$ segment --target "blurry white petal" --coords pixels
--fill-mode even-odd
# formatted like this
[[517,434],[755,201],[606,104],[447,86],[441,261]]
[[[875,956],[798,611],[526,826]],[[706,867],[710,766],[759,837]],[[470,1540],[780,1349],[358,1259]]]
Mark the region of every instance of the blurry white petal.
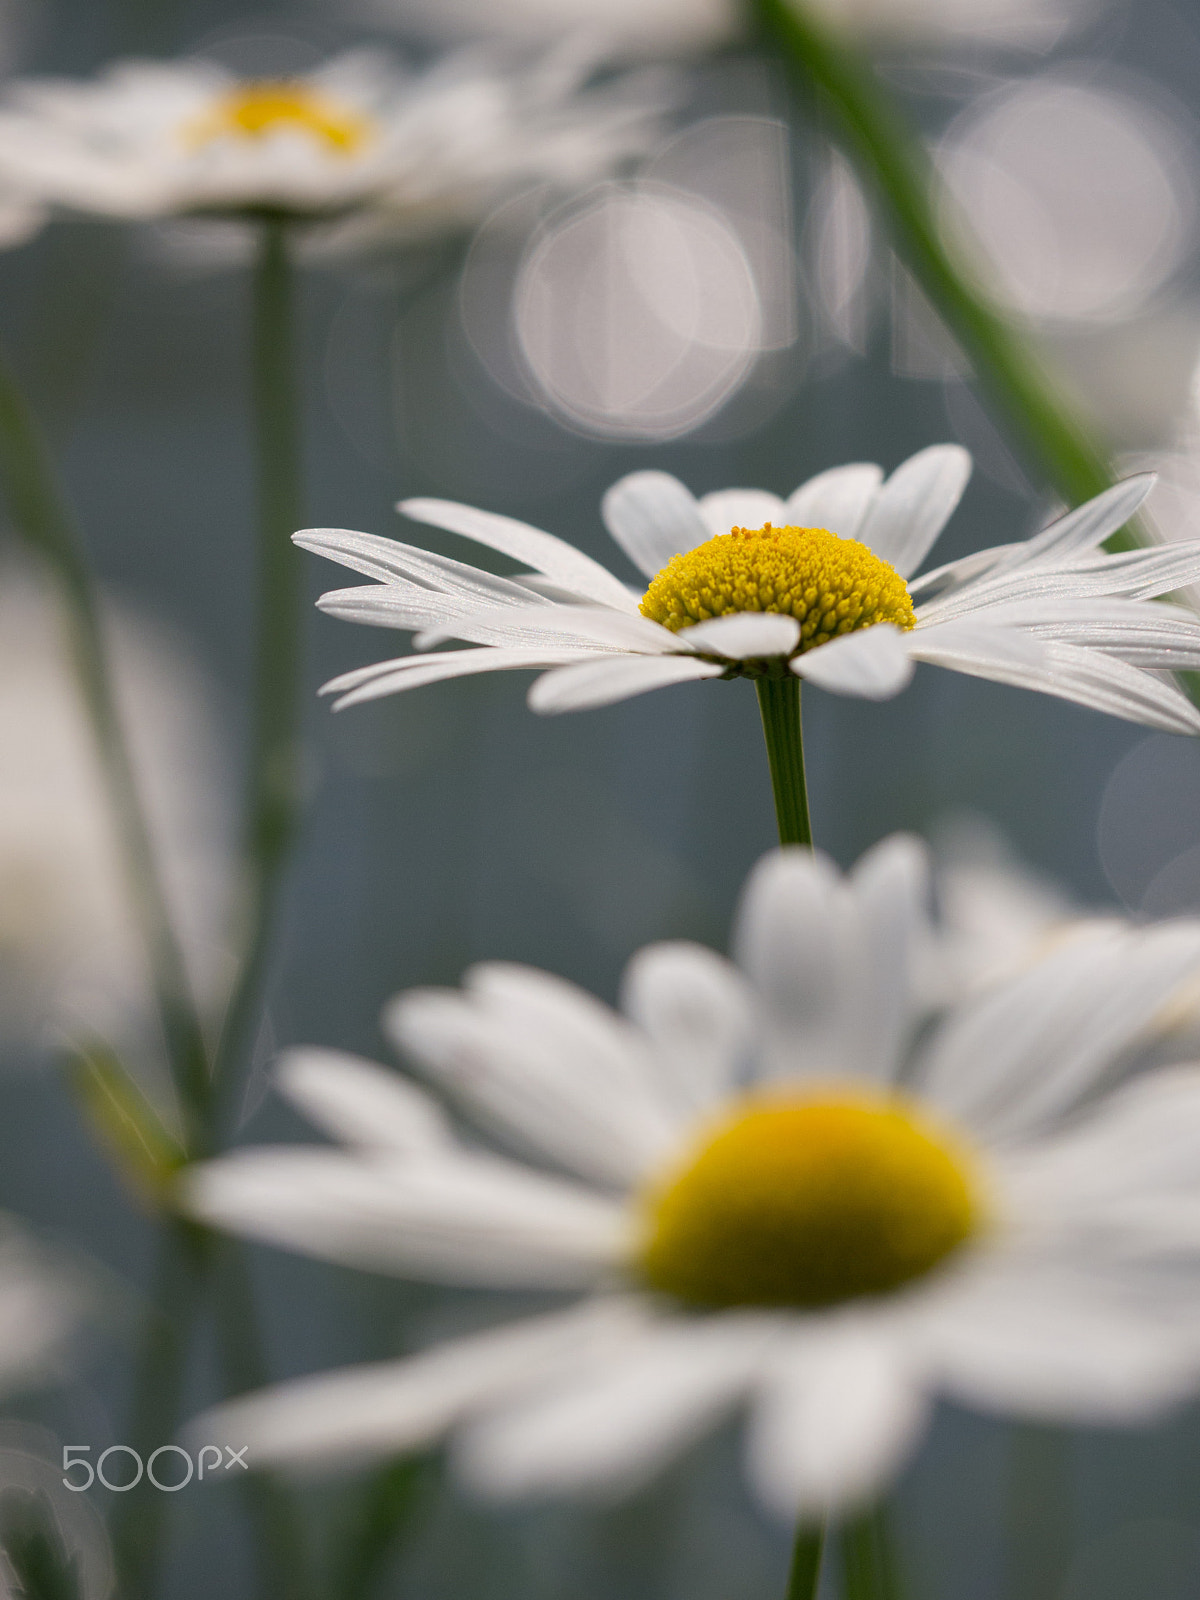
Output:
[[604,1184],[622,1187],[636,1182],[677,1143],[677,1115],[658,1086],[652,1056],[630,1026],[572,985],[533,970],[493,966],[476,970],[475,992],[464,996],[452,991],[407,991],[385,1011],[385,1024],[395,1041],[449,1092],[510,1141]]
[[734,949],[739,965],[745,970],[759,997],[765,1038],[759,1070],[766,1076],[781,1078],[842,1071],[846,1060],[843,1001],[847,913],[838,871],[822,853],[794,847],[769,852],[752,871],[742,895],[735,928]]
[[702,653],[714,653],[733,660],[790,654],[800,640],[800,625],[794,616],[765,612],[744,612],[724,615],[678,630],[678,641]]
[[1140,1040],[1146,1037],[1171,998],[1200,966],[1200,924],[1188,922],[1131,931],[1102,928],[1049,955],[1035,967],[956,1013],[940,1032],[928,1054],[921,1075],[922,1092],[993,1139],[1030,1133],[1070,1108]]
[[517,1403],[497,1416],[469,1428],[459,1441],[458,1460],[467,1480],[493,1497],[521,1496],[532,1492],[627,1491],[647,1480],[671,1458],[715,1424],[746,1389],[777,1331],[778,1318],[752,1314],[673,1321],[651,1329],[635,1347],[617,1352],[610,1365],[541,1398]]
[[762,1382],[754,1404],[748,1450],[750,1474],[766,1503],[782,1517],[793,1520],[800,1514],[823,1515],[851,1510],[876,1497],[915,1446],[927,1424],[930,1406],[922,1385],[907,1374],[902,1355],[883,1330],[871,1327],[866,1315],[856,1323],[836,1324],[824,1335],[797,1336],[772,1362],[770,1376]]
[[415,520],[452,531],[510,556],[581,596],[625,611],[636,612],[638,602],[625,585],[598,563],[562,539],[510,518],[456,503],[426,498],[415,498],[401,502],[398,509]]
[[187,1434],[192,1443],[249,1444],[248,1455],[256,1466],[366,1461],[412,1451],[436,1440],[473,1409],[550,1380],[559,1371],[605,1352],[639,1331],[643,1318],[625,1301],[597,1299],[563,1312],[453,1341],[402,1361],[382,1362],[284,1384],[211,1409],[191,1424]]
[[790,665],[793,673],[832,693],[878,700],[892,698],[907,685],[913,674],[908,638],[900,629],[889,623],[879,623],[838,637],[793,659]]
[[874,464],[858,463],[827,470],[809,480],[794,491],[787,502],[788,520],[793,525],[825,528],[843,538],[856,538],[883,479],[882,469]]
[[322,555],[383,584],[421,582],[431,600],[443,591],[477,601],[484,600],[529,605],[530,593],[513,580],[488,573],[467,564],[398,541],[351,530],[313,528],[294,533],[292,542],[304,549]]
[[646,578],[653,578],[675,554],[687,552],[710,537],[696,501],[689,490],[672,475],[650,469],[628,475],[609,488],[602,500],[601,515],[610,534]]
[[542,676],[529,690],[528,703],[535,712],[549,714],[608,705],[654,689],[689,681],[721,676],[724,670],[720,665],[687,655],[618,658],[561,667]]
[[769,523],[779,527],[789,524],[789,508],[781,497],[764,490],[737,488],[712,492],[703,496],[699,503],[705,526],[710,536],[728,535],[734,527],[758,529]]
[[876,494],[856,537],[906,578],[911,575],[922,562],[958,504],[972,469],[971,456],[958,445],[934,445],[909,458],[897,468]]
[[429,1096],[394,1071],[343,1051],[305,1046],[286,1051],[275,1070],[281,1092],[311,1120],[335,1137],[368,1150],[396,1153],[420,1153],[443,1148],[453,1141],[451,1131],[441,1110]]
[[920,840],[906,835],[892,835],[863,856],[853,871],[850,887],[855,906],[857,935],[853,964],[859,989],[847,1009],[847,1058],[863,1076],[885,1082],[892,1078],[900,1061],[902,1044],[912,1023],[915,1006],[915,970],[918,956],[930,937],[927,909],[930,896],[930,868],[927,850]]
[[627,1252],[629,1229],[622,1209],[592,1192],[511,1163],[461,1152],[414,1161],[365,1163],[328,1150],[265,1148],[241,1152],[190,1168],[180,1181],[180,1196],[189,1212],[209,1224],[314,1256],[362,1268],[449,1283],[507,1287],[583,1288],[605,1274]]
[[681,1104],[692,1109],[709,1109],[734,1090],[747,1060],[754,1031],[753,998],[741,974],[730,962],[699,945],[675,942],[647,946],[632,957],[622,979],[622,1008],[649,1038],[671,1089]]

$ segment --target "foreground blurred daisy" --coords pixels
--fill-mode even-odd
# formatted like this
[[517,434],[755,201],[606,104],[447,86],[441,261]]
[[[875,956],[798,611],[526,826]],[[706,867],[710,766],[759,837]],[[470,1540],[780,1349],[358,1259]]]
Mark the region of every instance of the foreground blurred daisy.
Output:
[[0,174],[46,200],[85,213],[140,219],[186,214],[274,213],[300,220],[326,220],[371,204],[402,236],[443,231],[476,222],[513,182],[580,183],[644,148],[652,129],[654,106],[629,86],[580,93],[593,62],[564,49],[522,70],[506,70],[478,54],[454,55],[423,75],[408,75],[387,57],[363,51],[341,56],[309,74],[283,79],[244,79],[205,59],[118,62],[96,81],[32,80],[13,85],[0,112]]
[[776,851],[752,874],[739,915],[735,965],[693,944],[651,945],[630,963],[619,1016],[569,984],[529,968],[487,964],[470,972],[464,990],[405,993],[387,1011],[389,1032],[439,1089],[513,1153],[494,1154],[459,1136],[428,1096],[386,1070],[332,1051],[295,1052],[280,1071],[283,1090],[344,1147],[248,1150],[190,1171],[183,1202],[205,1221],[335,1261],[439,1282],[569,1292],[570,1306],[411,1356],[283,1386],[219,1408],[198,1425],[207,1438],[249,1442],[256,1463],[351,1461],[421,1448],[448,1434],[465,1479],[491,1495],[608,1490],[633,1486],[733,1410],[747,1411],[747,1471],[765,1503],[787,1515],[839,1512],[873,1496],[920,1438],[936,1393],[1017,1415],[1112,1422],[1144,1417],[1193,1388],[1200,1374],[1200,1070],[1160,1072],[1111,1094],[1101,1092],[1200,959],[1200,923],[1101,930],[947,1016],[914,1047],[914,960],[926,940],[923,855],[898,837],[875,849],[846,880],[819,854]]
[[514,579],[500,577],[397,541],[341,530],[307,530],[296,542],[378,581],[322,596],[322,609],[349,620],[416,631],[418,648],[458,638],[483,648],[402,657],[357,669],[325,685],[344,706],[456,676],[494,670],[546,668],[528,694],[531,707],[540,713],[584,709],[692,679],[750,676],[765,685],[794,676],[841,694],[885,700],[905,687],[919,661],[1037,690],[1168,731],[1200,732],[1200,712],[1157,672],[1200,667],[1200,621],[1186,609],[1149,603],[1200,574],[1200,541],[1110,555],[1099,546],[1128,520],[1154,484],[1148,474],[1120,483],[1026,541],[987,549],[914,577],[961,497],[971,466],[965,450],[944,444],[913,455],[884,482],[879,467],[859,463],[830,470],[801,485],[786,501],[762,490],[725,490],[695,499],[681,483],[661,471],[638,472],[617,482],[603,501],[607,530],[650,583],[641,596],[573,545],[511,519],[436,499],[402,501],[405,514],[504,552],[532,570]]

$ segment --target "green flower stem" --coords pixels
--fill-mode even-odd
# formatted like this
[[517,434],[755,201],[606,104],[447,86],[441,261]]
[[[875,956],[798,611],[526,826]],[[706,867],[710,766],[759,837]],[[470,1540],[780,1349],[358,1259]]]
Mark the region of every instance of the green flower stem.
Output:
[[789,672],[781,678],[760,677],[756,685],[770,767],[780,843],[813,846],[805,778],[801,716],[801,682],[795,675]]
[[127,881],[148,962],[168,1060],[186,1121],[197,1126],[207,1115],[210,1090],[207,1049],[178,940],[175,935],[123,731],[93,585],[68,506],[57,485],[47,451],[15,378],[0,358],[0,478],[15,526],[42,560],[61,597],[69,650],[79,693],[92,733],[123,855]]
[[[1036,359],[1024,334],[986,300],[947,246],[935,207],[933,169],[919,138],[866,63],[852,48],[815,20],[799,0],[752,0],[754,17],[803,82],[834,110],[851,156],[885,208],[895,241],[928,297],[954,333],[982,383],[1060,493],[1072,504],[1088,499],[1113,482],[1105,451],[1091,438]],[[1106,542],[1110,550],[1130,548],[1137,542],[1124,530]]]
[[302,523],[300,418],[294,332],[294,286],[288,254],[288,228],[285,219],[270,214],[261,218],[261,236],[253,288],[253,389],[258,458],[259,539],[256,682],[244,843],[246,881],[241,965],[218,1047],[214,1073],[218,1108],[209,1132],[217,1140],[250,1050],[270,951],[276,905],[284,867],[298,827],[301,783],[299,679],[301,644],[302,557],[291,536]]
[[887,1516],[880,1507],[866,1512],[844,1526],[840,1536],[844,1600],[903,1600],[903,1592]]
[[810,1522],[800,1520],[796,1529],[785,1600],[816,1600],[820,1584],[825,1544],[825,1529],[821,1526],[814,1527]]
[[[147,1307],[124,1443],[131,1446],[145,1463],[156,1448],[172,1439],[182,1407],[191,1331],[200,1307],[211,1265],[213,1238],[205,1230],[175,1218],[168,1219],[160,1235],[152,1303]],[[114,1510],[112,1535],[122,1600],[153,1600],[157,1584],[159,1557],[172,1499],[144,1481],[122,1497]]]

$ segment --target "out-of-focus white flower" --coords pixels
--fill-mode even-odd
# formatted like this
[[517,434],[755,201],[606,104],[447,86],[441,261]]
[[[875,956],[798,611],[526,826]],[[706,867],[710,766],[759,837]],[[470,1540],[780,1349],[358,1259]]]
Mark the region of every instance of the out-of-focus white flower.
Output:
[[8,1394],[60,1380],[68,1371],[71,1344],[85,1309],[86,1289],[67,1265],[44,1254],[9,1216],[0,1213],[0,1393]]
[[573,48],[550,53],[532,65],[509,69],[478,53],[455,54],[423,74],[408,74],[383,55],[363,52],[341,56],[306,76],[276,80],[241,79],[215,63],[195,59],[164,63],[132,61],[115,64],[96,81],[30,80],[12,86],[0,111],[0,176],[50,202],[84,213],[142,219],[187,215],[238,215],[266,211],[326,222],[374,206],[372,229],[409,237],[475,222],[515,183],[543,181],[569,185],[593,179],[647,144],[662,106],[662,80],[625,80],[587,92],[581,88],[595,60]]
[[[46,593],[27,576],[6,569],[0,593],[0,1041],[29,1044],[100,1035],[117,1048],[138,1050],[152,1039],[152,1005],[141,937],[130,907],[125,876],[91,733],[79,704],[56,608]],[[213,1003],[225,976],[221,934],[228,890],[227,773],[206,688],[196,669],[159,632],[127,615],[113,612],[108,619],[115,674],[129,741],[158,850],[159,864],[199,997]]]
[[322,596],[321,608],[352,621],[416,631],[419,651],[449,639],[467,640],[482,648],[410,655],[355,669],[324,686],[348,705],[449,678],[495,670],[549,669],[529,690],[531,709],[547,714],[608,704],[660,687],[698,679],[796,675],[834,693],[883,700],[903,690],[919,661],[1043,692],[1167,731],[1200,732],[1200,712],[1159,673],[1200,666],[1200,621],[1185,608],[1149,603],[1200,575],[1200,540],[1162,550],[1107,554],[1101,542],[1128,520],[1149,491],[1153,477],[1132,478],[1106,491],[1025,541],[986,549],[913,578],[960,499],[972,463],[961,447],[944,444],[915,454],[883,482],[880,467],[861,463],[828,470],[783,498],[759,489],[728,489],[695,499],[677,479],[658,471],[635,472],[608,491],[602,509],[609,532],[651,583],[642,597],[564,540],[502,516],[431,498],[401,502],[406,515],[496,548],[533,571],[501,578],[403,543],[345,530],[308,530],[296,542],[377,581]]
[[1192,1389],[1200,1376],[1200,1069],[1160,1071],[1105,1097],[1098,1092],[1200,961],[1200,922],[1100,931],[948,1013],[914,1045],[915,961],[926,934],[924,856],[911,840],[889,839],[844,879],[819,853],[775,851],[753,873],[740,912],[735,965],[693,944],[648,946],[625,973],[623,1017],[546,973],[504,964],[474,968],[463,990],[403,994],[386,1013],[391,1034],[436,1086],[513,1153],[502,1156],[461,1140],[427,1095],[383,1069],[330,1051],[298,1051],[281,1068],[284,1091],[344,1147],[248,1150],[190,1171],[184,1204],[208,1222],[334,1261],[440,1282],[563,1291],[579,1298],[567,1309],[392,1361],[301,1381],[218,1408],[197,1426],[201,1437],[246,1440],[257,1463],[347,1461],[422,1447],[448,1433],[467,1480],[493,1495],[606,1490],[634,1485],[732,1410],[748,1410],[747,1469],[763,1501],[783,1514],[833,1512],[874,1496],[918,1441],[938,1391],[1000,1413],[1109,1423],[1143,1418]]
[[1000,834],[980,818],[963,819],[943,830],[935,848],[935,890],[940,915],[930,962],[930,998],[936,1005],[1014,977],[1044,957],[1076,939],[1089,939],[1104,930],[1130,926],[1127,919],[1115,912],[1085,912],[1057,885],[1022,862]]
[[[701,51],[736,40],[746,28],[746,8],[731,0],[564,0],[400,0],[359,0],[359,12],[377,22],[423,31],[436,37],[503,34],[529,39],[555,38],[570,30],[586,30],[610,48],[631,55]],[[808,0],[811,13],[846,35],[874,42],[917,46],[967,43],[1038,49],[1052,45],[1077,18],[1095,8],[1090,0]]]

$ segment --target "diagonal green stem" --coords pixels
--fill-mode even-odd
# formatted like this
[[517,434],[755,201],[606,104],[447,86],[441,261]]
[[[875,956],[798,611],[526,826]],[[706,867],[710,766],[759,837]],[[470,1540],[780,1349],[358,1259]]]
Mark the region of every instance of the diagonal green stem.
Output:
[[157,868],[155,853],[125,740],[93,587],[68,505],[60,492],[42,438],[13,375],[0,359],[0,477],[15,525],[42,559],[61,597],[71,658],[80,695],[91,729],[123,855],[128,885],[146,953],[172,1076],[187,1120],[198,1124],[206,1114],[210,1089],[207,1050],[197,1009]]
[[255,705],[252,732],[244,846],[246,877],[242,963],[218,1047],[214,1074],[219,1105],[211,1135],[218,1136],[249,1053],[269,957],[278,896],[284,868],[298,827],[301,783],[299,676],[302,634],[299,611],[302,592],[301,553],[291,540],[302,519],[300,420],[295,354],[293,278],[288,257],[287,224],[282,218],[264,217],[253,289],[253,394],[259,464],[258,618]]
[[789,672],[781,678],[760,677],[756,685],[770,767],[780,843],[813,846],[805,777],[801,717],[801,685],[799,679]]
[[[934,200],[934,170],[919,138],[860,55],[812,16],[799,0],[752,0],[754,16],[806,86],[813,89],[835,112],[851,155],[884,206],[896,243],[923,288],[960,342],[979,378],[1061,494],[1071,502],[1086,500],[1113,482],[1105,451],[1092,439],[1036,359],[1024,334],[984,297],[946,243]],[[1133,547],[1127,534],[1108,540],[1109,549]]]
[[820,1584],[826,1536],[824,1527],[801,1520],[796,1529],[785,1600],[816,1600]]
[[881,1507],[864,1512],[844,1526],[840,1536],[843,1578],[844,1600],[903,1600],[903,1589],[887,1516]]

